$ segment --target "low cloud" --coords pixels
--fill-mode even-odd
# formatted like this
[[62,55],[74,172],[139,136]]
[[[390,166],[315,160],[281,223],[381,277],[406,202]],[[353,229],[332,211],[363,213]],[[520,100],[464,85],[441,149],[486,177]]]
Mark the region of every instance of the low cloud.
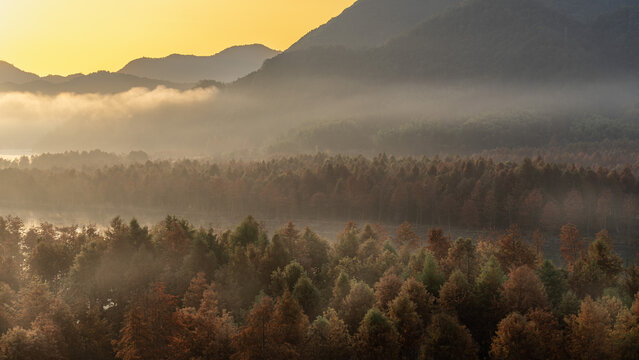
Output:
[[217,92],[216,88],[195,89],[184,91],[162,87],[158,87],[152,90],[144,88],[134,88],[125,92],[114,94],[83,94],[65,93],[53,96],[32,93],[18,92],[0,93],[0,148],[9,148],[18,149],[31,148],[46,134],[66,124],[77,122],[99,125],[102,121],[111,123],[151,114],[168,109],[183,108],[210,103],[215,99]]

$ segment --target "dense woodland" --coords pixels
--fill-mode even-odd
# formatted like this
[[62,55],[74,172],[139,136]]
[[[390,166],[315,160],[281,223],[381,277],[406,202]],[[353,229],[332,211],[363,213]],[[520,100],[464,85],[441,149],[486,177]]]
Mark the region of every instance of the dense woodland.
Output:
[[416,235],[408,222],[395,229],[349,223],[335,241],[329,242],[307,228],[301,229],[289,222],[270,237],[253,217],[248,217],[234,229],[223,231],[193,227],[185,220],[170,216],[150,229],[116,217],[104,232],[90,226],[55,227],[47,223],[28,229],[15,217],[0,218],[0,358],[5,359],[464,359],[636,359],[639,352],[639,265],[624,266],[613,248],[610,234],[604,230],[588,243],[572,223],[560,228],[562,267],[557,267],[539,251],[540,233],[532,243],[525,241],[516,225],[492,238],[450,239],[442,229],[432,228],[425,240]]
[[346,219],[397,224],[406,221],[416,224],[483,230],[504,229],[515,222],[528,234],[538,229],[555,235],[564,223],[574,223],[589,237],[601,229],[606,229],[620,238],[634,240],[639,232],[639,185],[630,167],[617,170],[548,163],[540,158],[501,163],[481,157],[465,158],[399,158],[383,155],[372,158],[337,156],[318,154],[275,159],[267,161],[233,161],[217,162],[186,160],[138,162],[100,167],[68,168],[51,168],[42,165],[46,158],[7,168],[0,170],[0,192],[3,206],[36,209],[88,209],[99,207],[154,209],[169,212],[181,211],[202,214],[265,214],[276,219],[330,219],[340,221]]
[[[637,121],[639,110],[636,106],[627,108],[622,114],[608,111],[559,114],[551,112],[526,111],[493,113],[468,116],[458,116],[410,121],[399,116],[388,119],[356,119],[315,124],[290,131],[269,145],[268,152],[276,154],[293,154],[301,152],[326,151],[337,153],[372,154],[383,152],[396,155],[429,156],[440,154],[469,156],[486,152],[499,151],[513,153],[524,151],[532,158],[539,154],[552,157],[546,160],[550,162],[572,162],[584,165],[600,165],[613,168],[619,165],[630,164],[637,172],[639,126]],[[590,156],[595,157],[599,162],[588,161]],[[580,158],[570,154],[582,154]],[[600,159],[600,153],[608,156]]]

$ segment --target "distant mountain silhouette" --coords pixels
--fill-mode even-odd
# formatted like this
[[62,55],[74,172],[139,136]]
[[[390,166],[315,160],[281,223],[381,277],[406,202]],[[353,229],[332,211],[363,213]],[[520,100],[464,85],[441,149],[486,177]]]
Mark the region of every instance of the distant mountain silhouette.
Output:
[[66,82],[75,78],[78,78],[84,76],[84,74],[78,73],[77,74],[67,75],[69,76],[51,75],[45,76],[41,78],[43,80],[52,83],[57,84]]
[[254,84],[279,78],[319,77],[351,77],[372,81],[376,79],[417,81],[463,79],[549,81],[568,79],[590,79],[614,76],[620,78],[637,74],[639,70],[638,54],[639,26],[636,8],[623,8],[602,16],[596,21],[583,23],[559,10],[549,8],[540,2],[532,0],[472,0],[449,9],[421,24],[405,34],[389,41],[384,45],[375,49],[351,50],[340,47],[327,47],[288,52],[266,62],[260,71],[241,80],[239,84]]
[[67,77],[48,77],[22,84],[0,84],[0,91],[12,91],[35,92],[46,94],[56,94],[65,92],[82,93],[114,93],[123,92],[135,87],[141,87],[153,89],[158,86],[162,86],[179,89],[187,89],[192,88],[194,84],[180,84],[164,81],[138,77],[130,75],[102,71],[86,75],[74,75]]
[[256,44],[232,47],[212,56],[199,56],[174,54],[163,58],[142,58],[134,60],[127,64],[119,73],[180,83],[193,83],[203,80],[213,80],[221,82],[230,82],[259,69],[265,60],[277,55],[281,52]]
[[362,49],[380,46],[390,39],[405,33],[424,21],[440,13],[444,10],[461,3],[462,0],[359,0],[329,22],[310,32],[290,47],[287,51],[308,49],[314,47],[323,47],[340,46],[351,49]]
[[35,74],[30,73],[23,71],[8,63],[0,60],[0,84],[5,83],[21,84],[32,81],[37,80],[39,77]]

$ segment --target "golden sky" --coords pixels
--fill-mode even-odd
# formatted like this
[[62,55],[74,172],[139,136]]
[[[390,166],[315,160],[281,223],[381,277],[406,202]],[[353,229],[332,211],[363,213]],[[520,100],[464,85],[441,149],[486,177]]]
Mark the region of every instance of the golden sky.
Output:
[[100,70],[117,71],[132,59],[144,56],[151,57],[161,57],[174,53],[202,55],[211,55],[233,45],[260,43],[276,49],[285,49],[310,30],[324,23],[352,4],[355,0],[0,0],[0,59],[11,63],[24,70],[41,75],[54,74],[88,73]]

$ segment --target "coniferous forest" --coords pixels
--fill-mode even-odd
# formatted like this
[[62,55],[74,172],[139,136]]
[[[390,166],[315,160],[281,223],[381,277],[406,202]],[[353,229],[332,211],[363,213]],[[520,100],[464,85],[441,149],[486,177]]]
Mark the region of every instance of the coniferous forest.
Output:
[[[482,156],[418,158],[381,155],[372,158],[319,154],[276,158],[268,161],[150,160],[143,152],[123,156],[96,152],[42,155],[5,162],[0,178],[4,207],[91,209],[92,203],[117,208],[177,210],[212,214],[216,208],[231,213],[252,211],[286,219],[343,219],[343,230],[334,238],[325,238],[302,223],[286,222],[269,232],[259,217],[250,216],[229,229],[198,225],[175,215],[151,225],[116,217],[107,225],[27,225],[16,216],[0,217],[0,358],[7,359],[584,359],[594,358],[635,359],[639,351],[639,270],[636,245],[639,186],[630,167],[607,169],[545,162],[542,157],[515,162],[499,162]],[[467,235],[454,237],[448,229],[464,229]]]
[[0,1],[0,360],[639,360],[639,0],[283,0],[271,1],[134,0]]
[[458,359],[604,359],[635,359],[639,351],[639,265],[624,263],[614,249],[612,235],[604,229],[590,239],[583,238],[575,225],[567,224],[559,228],[561,267],[546,259],[539,247],[545,235],[537,230],[530,241],[515,224],[491,237],[451,239],[442,228],[432,228],[424,238],[416,234],[408,222],[390,230],[378,225],[348,223],[335,241],[328,242],[309,228],[300,228],[290,222],[271,234],[266,233],[260,223],[250,215],[233,229],[221,231],[194,227],[187,220],[169,216],[151,228],[116,217],[103,232],[92,226],[55,227],[47,223],[27,229],[18,217],[0,218],[1,271],[0,354],[3,359]]

